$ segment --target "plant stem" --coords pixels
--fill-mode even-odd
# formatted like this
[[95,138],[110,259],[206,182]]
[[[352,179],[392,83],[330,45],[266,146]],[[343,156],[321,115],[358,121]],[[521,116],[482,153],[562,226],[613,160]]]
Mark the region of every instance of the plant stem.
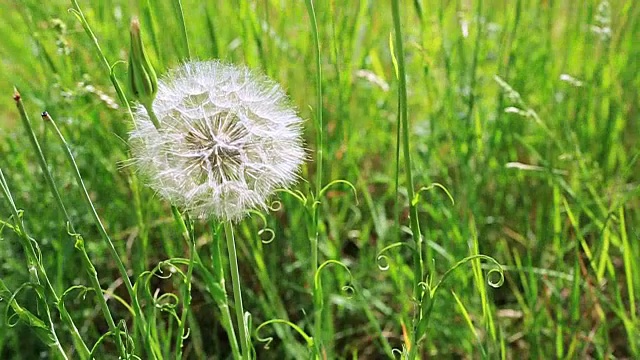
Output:
[[[81,359],[88,359],[90,351],[80,336],[77,328],[68,313],[64,308],[64,304],[61,302],[49,280],[44,267],[40,261],[39,250],[36,252],[37,246],[28,235],[26,231],[21,217],[12,197],[2,170],[0,168],[0,187],[6,200],[9,203],[16,228],[14,230],[20,238],[27,262],[30,278],[33,283],[41,286],[44,290],[42,296],[38,296],[38,300],[42,300],[42,306],[48,323],[50,327],[50,335],[53,341],[46,344],[52,347],[56,346],[62,358],[68,359],[58,339],[49,307],[49,303],[57,305],[60,310],[61,319],[69,326],[76,348]],[[42,286],[42,278],[45,286]]]
[[250,360],[250,348],[248,340],[247,327],[244,316],[240,280],[237,257],[235,242],[232,224],[227,221],[224,224],[224,229],[227,242],[228,251],[234,297],[234,304],[238,323],[240,339],[242,351],[242,359],[246,360]]
[[74,175],[78,184],[81,188],[83,192],[83,196],[101,236],[107,247],[112,258],[115,262],[131,300],[136,318],[135,322],[139,328],[140,333],[145,339],[145,341],[149,347],[150,353],[156,358],[163,358],[157,344],[150,343],[151,339],[147,331],[147,323],[139,303],[126,269],[115,248],[111,239],[103,225],[91,200],[74,158],[67,143],[59,129],[49,114],[46,114],[45,119],[53,128],[56,135],[63,145],[65,153],[73,169]]
[[[412,233],[412,237],[416,245],[416,249],[414,257],[414,296],[418,304],[421,300],[422,294],[422,289],[420,285],[424,274],[423,245],[423,241],[418,220],[418,215],[417,204],[414,203],[414,188],[412,174],[411,153],[410,149],[408,119],[407,90],[406,77],[400,15],[399,6],[399,0],[391,0],[393,21],[396,41],[399,84],[399,109],[402,128],[403,150],[405,166],[406,184],[410,207],[410,226]],[[415,359],[418,351],[417,346],[418,334],[414,331],[411,343],[410,359]],[[421,312],[419,308],[414,318],[414,329],[417,330],[417,324],[421,317]]]
[[[24,126],[26,130],[31,143],[36,152],[38,161],[41,169],[58,208],[64,216],[68,225],[70,231],[76,236],[76,232],[72,222],[48,167],[46,160],[32,127],[28,116],[25,110],[17,89],[14,97]],[[97,299],[109,328],[113,333],[115,337],[121,357],[126,357],[126,352],[119,334],[119,330],[116,326],[104,297],[103,292],[98,279],[97,272],[90,260],[84,246],[84,240],[78,235],[76,238],[75,248],[79,250],[81,254],[82,263],[84,266],[96,295]]]
[[77,17],[86,33],[91,39],[98,56],[105,66],[115,90],[121,103],[125,107],[130,118],[133,123],[133,113],[124,93],[118,82],[106,57],[102,51],[97,39],[90,27],[77,1],[78,0],[71,0],[72,6],[72,11]]
[[151,103],[143,103],[143,105],[147,111],[148,115],[149,115],[150,119],[155,127],[155,128],[159,130],[160,128],[160,123],[154,111]]
[[[323,96],[322,91],[322,71],[320,55],[320,46],[318,33],[317,20],[312,0],[306,0],[306,4],[308,15],[311,21],[311,27],[315,50],[316,64],[316,173],[316,180],[315,199],[319,201],[320,193],[322,188],[323,170],[323,114],[322,110],[323,106],[322,100]],[[322,287],[320,281],[318,286],[313,286],[314,314],[314,339],[315,356],[319,358],[323,348],[322,333]],[[316,274],[318,270],[318,253],[319,231],[318,227],[319,217],[319,207],[313,204],[311,226],[309,230],[309,234],[311,245],[311,259],[312,265],[311,280],[311,284],[314,284]]]
[[[181,318],[179,324],[179,329],[177,334],[176,353],[176,359],[182,359],[182,348],[183,350],[185,336],[184,335],[187,319],[192,298],[191,293],[192,274],[193,274],[194,263],[196,255],[195,236],[192,222],[188,220],[189,227],[184,226],[187,231],[187,235],[185,237],[190,248],[190,256],[186,279],[185,280],[185,284],[186,288],[183,292],[183,306]],[[182,223],[185,223],[183,219]]]
[[185,19],[181,0],[176,0],[175,3],[176,8],[177,6],[177,11],[180,22],[181,28],[180,28],[185,46],[186,48],[186,56],[185,60],[187,60],[191,58],[191,51],[188,39]]
[[222,315],[223,323],[229,339],[234,359],[240,359],[241,357],[237,338],[235,332],[232,319],[229,308],[227,292],[226,291],[220,246],[222,239],[220,235],[219,226],[217,228],[213,223],[211,224],[212,238],[211,257],[214,269],[213,277],[223,293],[221,297],[214,297],[214,299],[217,303]]

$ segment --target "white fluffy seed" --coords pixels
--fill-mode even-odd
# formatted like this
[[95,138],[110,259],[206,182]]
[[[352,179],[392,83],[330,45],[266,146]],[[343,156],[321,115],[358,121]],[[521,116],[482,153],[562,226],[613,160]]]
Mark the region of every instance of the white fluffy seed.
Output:
[[301,130],[302,119],[294,111],[280,86],[262,75],[258,75],[247,69],[215,61],[185,63],[159,80],[158,95],[152,104],[161,126],[157,130],[142,105],[135,108],[135,129],[130,132],[130,143],[133,163],[150,187],[174,205],[199,218],[217,218],[221,220],[238,221],[251,209],[265,209],[267,199],[276,189],[290,186],[296,181],[299,168],[305,158]]

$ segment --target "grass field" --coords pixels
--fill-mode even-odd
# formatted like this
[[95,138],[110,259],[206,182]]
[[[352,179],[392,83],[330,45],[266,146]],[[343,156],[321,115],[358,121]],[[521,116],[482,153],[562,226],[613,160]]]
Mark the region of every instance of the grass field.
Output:
[[[512,0],[363,0],[73,1],[0,0],[0,168],[3,174],[0,207],[0,359],[115,359],[121,357],[148,359],[248,359],[386,359],[640,359],[640,162],[640,3],[634,0],[584,1]],[[135,102],[126,82],[131,18],[138,17],[147,54],[159,77],[189,59],[215,59],[248,66],[280,83],[303,119],[308,161],[293,192],[281,192],[271,198],[270,211],[253,215],[234,225],[241,288],[252,350],[246,351],[240,335],[227,244],[221,222],[190,218],[152,191],[128,164],[129,105]],[[69,153],[50,123],[52,118],[66,141]]]

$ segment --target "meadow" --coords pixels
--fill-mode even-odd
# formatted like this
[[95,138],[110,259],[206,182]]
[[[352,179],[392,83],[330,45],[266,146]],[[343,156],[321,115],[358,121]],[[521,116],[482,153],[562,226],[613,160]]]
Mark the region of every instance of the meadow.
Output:
[[[640,359],[640,182],[640,3],[634,0],[551,1],[547,0],[302,0],[156,0],[43,1],[0,0],[0,326],[0,359],[250,359]],[[267,211],[255,212],[233,225],[238,254],[230,253],[228,224],[183,213],[146,184],[130,161],[131,108],[137,100],[128,83],[131,19],[138,18],[145,51],[159,79],[188,60],[218,60],[247,67],[278,82],[302,119],[307,159],[293,188],[270,197]],[[238,317],[237,273],[246,317]]]

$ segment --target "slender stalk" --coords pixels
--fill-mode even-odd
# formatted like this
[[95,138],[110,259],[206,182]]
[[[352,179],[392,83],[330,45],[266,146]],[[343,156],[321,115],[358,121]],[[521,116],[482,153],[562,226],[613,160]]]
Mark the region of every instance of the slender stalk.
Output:
[[[93,211],[92,213],[97,221],[101,234],[109,246],[110,254],[114,255],[124,282],[132,299],[136,316],[136,324],[140,333],[144,340],[144,344],[148,346],[150,352],[155,359],[162,359],[162,354],[157,342],[153,342],[150,333],[147,328],[147,323],[134,292],[124,266],[118,256],[104,228],[101,224],[80,177],[76,164],[66,146],[69,157],[76,171],[76,176],[84,190],[85,197]],[[102,51],[97,39],[87,21],[77,1],[78,0],[71,0],[72,6],[72,10],[77,17],[86,33],[92,41],[97,54],[103,63],[115,90],[121,103],[125,108],[131,122],[135,127],[135,120],[129,103],[125,94],[116,78],[111,66]],[[139,196],[139,188],[137,184],[137,178],[132,175],[132,179],[137,185],[132,188],[138,193],[134,196]]]
[[[2,170],[0,168],[0,187],[6,200],[9,204],[17,229],[16,233],[19,235],[27,260],[27,264],[32,282],[41,285],[44,279],[44,292],[42,302],[43,308],[49,327],[53,343],[49,342],[48,345],[57,349],[63,359],[68,359],[58,339],[48,303],[58,304],[59,309],[64,309],[64,304],[61,302],[49,280],[43,265],[40,261],[31,239],[28,235],[10,192]],[[70,329],[79,355],[81,359],[88,359],[90,351],[80,336],[77,328],[66,310],[60,312],[60,316]]]
[[111,66],[103,53],[96,37],[90,27],[77,1],[78,0],[71,0],[73,9],[72,10],[79,20],[86,34],[89,36],[100,59],[104,64],[106,69],[109,74],[110,79],[115,89],[119,99],[122,104],[127,110],[128,114],[133,123],[133,113],[124,93],[111,69]]
[[[57,187],[49,170],[47,163],[32,127],[29,119],[19,95],[16,89],[16,95],[14,96],[24,126],[26,130],[33,148],[36,150],[37,158],[41,169],[58,208],[64,216],[71,232],[76,234],[76,230],[64,205]],[[119,334],[119,330],[116,326],[104,297],[102,289],[99,282],[95,268],[91,262],[84,246],[84,241],[78,238],[76,242],[75,248],[79,250],[81,254],[82,263],[88,275],[93,288],[96,293],[97,299],[110,330],[115,336],[119,351],[122,357],[126,356],[126,352]]]
[[239,334],[242,351],[242,359],[246,360],[250,360],[250,345],[248,341],[247,327],[244,315],[239,272],[235,242],[232,224],[228,221],[224,223],[224,229],[228,247],[229,259],[234,297],[234,305],[235,307],[239,330]]
[[[322,76],[322,71],[320,55],[320,46],[318,32],[317,20],[312,0],[305,1],[310,20],[315,49],[316,81],[316,177],[315,199],[319,199],[322,187],[323,171],[323,129]],[[313,285],[314,312],[314,318],[315,356],[319,357],[323,347],[322,334],[322,290],[321,281],[317,287]],[[318,269],[318,251],[319,231],[318,227],[319,217],[319,207],[314,205],[309,235],[311,244],[311,260],[312,264],[311,281],[312,285]]]
[[[221,267],[219,242],[215,238],[215,233],[213,237],[214,247],[212,251],[212,256],[214,259],[214,263],[218,264],[219,271],[214,274],[209,273],[204,269],[204,265],[199,256],[195,248],[195,240],[188,229],[184,220],[178,209],[172,205],[171,208],[174,219],[184,239],[192,246],[191,248],[193,257],[190,260],[190,265],[196,262],[202,265],[203,275],[205,279],[205,283],[212,283],[217,282],[223,293],[223,297],[217,296],[213,296],[221,312],[223,321],[223,325],[228,336],[234,360],[241,358],[240,351],[233,324],[227,300],[228,300],[225,288],[224,274]],[[212,226],[212,230],[216,227]]]
[[322,100],[323,96],[322,89],[322,71],[320,55],[320,47],[316,17],[312,0],[306,0],[307,9],[312,23],[312,31],[316,57],[316,129],[316,190],[315,192],[318,197],[322,188],[323,164],[323,106]]
[[191,57],[191,51],[188,39],[185,19],[181,0],[177,0],[175,1],[175,5],[177,8],[178,15],[180,22],[181,28],[180,28],[183,39],[186,49],[187,54],[186,55],[186,59],[190,59]]
[[[399,82],[399,110],[402,129],[403,150],[405,166],[406,184],[410,207],[410,226],[412,233],[412,237],[416,245],[416,249],[414,257],[414,296],[417,301],[420,301],[422,296],[422,289],[419,284],[422,280],[424,273],[423,246],[423,241],[418,220],[418,214],[417,205],[413,203],[414,193],[414,188],[412,175],[411,154],[409,138],[408,116],[407,91],[406,77],[400,15],[399,6],[399,0],[391,0],[397,54]],[[414,330],[410,352],[410,359],[416,358],[417,352],[417,338],[419,335]],[[417,331],[417,325],[422,313],[418,310],[414,318],[414,327]]]
[[[54,198],[61,204],[60,195],[57,189],[50,173],[45,159],[26,112],[19,93],[16,88],[13,98],[14,98],[24,126],[32,146],[36,152],[39,164],[45,176],[46,181],[54,194]],[[52,286],[49,282],[48,278],[46,278],[47,285],[51,288],[51,292],[54,296],[55,302],[60,309],[61,315],[69,327],[76,342],[82,348],[78,350],[82,354],[85,348],[87,357],[90,352],[82,339],[73,321],[64,307],[64,304],[60,302]],[[63,206],[62,208],[65,216],[68,220],[69,216]],[[41,269],[44,273],[44,268]]]
[[193,227],[191,221],[188,221],[189,224],[187,237],[190,248],[190,256],[187,273],[185,281],[186,288],[183,292],[183,306],[182,315],[179,324],[179,329],[177,334],[176,353],[176,359],[182,359],[182,351],[184,344],[185,334],[184,336],[187,319],[192,298],[191,293],[191,287],[193,270],[196,253],[195,240],[195,236]]
[[[86,204],[90,210],[90,213],[108,250],[118,269],[131,299],[136,319],[136,324],[139,328],[140,334],[146,337],[145,343],[151,340],[148,336],[147,323],[139,303],[126,269],[115,248],[111,239],[103,225],[91,200],[74,158],[67,143],[59,129],[48,113],[43,114],[47,123],[50,123],[56,135],[62,144],[66,155],[74,171],[74,175],[78,184],[82,190]],[[163,358],[157,344],[149,343],[149,349],[154,358]]]
[[155,128],[159,130],[160,128],[160,123],[154,111],[151,103],[143,103],[143,105],[147,111],[148,115],[149,115],[150,119],[155,127]]
[[216,299],[216,301],[221,312],[223,323],[229,339],[234,359],[240,359],[241,357],[238,342],[233,325],[233,323],[229,308],[227,292],[226,291],[220,246],[222,240],[214,224],[211,224],[212,238],[211,258],[214,266],[214,278],[219,285],[223,292],[223,296],[220,300]]

